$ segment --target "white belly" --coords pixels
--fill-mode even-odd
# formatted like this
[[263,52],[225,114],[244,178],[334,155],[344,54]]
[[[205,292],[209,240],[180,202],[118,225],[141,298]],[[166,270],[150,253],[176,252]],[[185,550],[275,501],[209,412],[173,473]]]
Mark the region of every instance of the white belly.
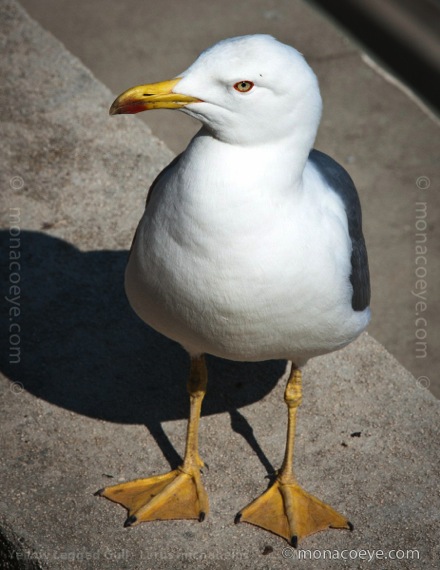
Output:
[[246,194],[225,196],[221,188],[214,192],[184,195],[179,187],[169,184],[155,191],[139,226],[126,272],[126,292],[131,305],[140,318],[158,331],[183,345],[191,354],[208,353],[235,360],[262,360],[280,358],[295,360],[298,364],[313,356],[334,350],[350,342],[366,327],[370,312],[354,312],[351,307],[350,264],[350,242],[343,221],[317,208],[312,208],[313,219],[305,201],[315,199],[311,196],[277,202],[271,193],[257,194],[247,201]]

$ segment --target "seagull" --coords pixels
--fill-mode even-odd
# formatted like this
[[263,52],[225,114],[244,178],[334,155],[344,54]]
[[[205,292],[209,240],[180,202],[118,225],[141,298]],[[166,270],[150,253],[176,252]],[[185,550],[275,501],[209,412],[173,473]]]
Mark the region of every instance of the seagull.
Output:
[[135,233],[125,274],[125,290],[132,308],[145,323],[181,345],[190,356],[189,394],[190,408],[183,464],[167,473],[107,487],[95,493],[124,506],[128,512],[126,528],[145,521],[173,519],[204,519],[210,509],[200,470],[204,465],[198,450],[198,432],[202,401],[207,388],[205,353],[236,361],[262,361],[282,358],[292,363],[283,399],[289,412],[284,460],[269,488],[237,513],[235,522],[248,522],[285,538],[294,548],[306,536],[328,528],[353,529],[347,518],[303,489],[294,477],[293,462],[296,416],[302,397],[302,370],[308,359],[337,350],[355,340],[370,322],[370,289],[367,253],[362,230],[361,207],[356,189],[346,170],[326,154],[312,148],[320,120],[322,104],[317,78],[303,56],[295,49],[268,35],[259,34],[226,39],[205,50],[187,70],[170,80],[133,87],[122,93],[111,105],[110,115],[132,114],[151,109],[177,109],[199,120],[203,124],[186,149],[157,176],[149,191],[145,210]]

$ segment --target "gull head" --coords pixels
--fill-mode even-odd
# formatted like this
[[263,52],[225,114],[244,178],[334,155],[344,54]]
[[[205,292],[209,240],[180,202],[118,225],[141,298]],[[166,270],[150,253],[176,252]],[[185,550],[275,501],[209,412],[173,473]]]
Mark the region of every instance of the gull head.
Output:
[[134,113],[157,108],[178,109],[201,121],[204,126],[215,138],[230,144],[253,145],[299,137],[310,147],[313,143],[320,119],[322,103],[316,76],[301,54],[294,48],[280,42],[271,36],[258,34],[225,39],[204,51],[189,68],[173,79],[156,83],[140,85],[127,90],[115,100],[109,114]]

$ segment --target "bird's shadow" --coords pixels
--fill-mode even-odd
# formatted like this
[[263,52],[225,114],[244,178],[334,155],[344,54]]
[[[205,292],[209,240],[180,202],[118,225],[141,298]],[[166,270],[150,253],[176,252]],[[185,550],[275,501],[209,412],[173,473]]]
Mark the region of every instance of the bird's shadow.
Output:
[[[181,461],[162,428],[162,422],[188,417],[188,401],[186,379],[189,369],[189,358],[180,346],[154,331],[138,319],[130,308],[123,289],[123,276],[128,251],[99,251],[83,252],[67,242],[40,232],[22,230],[17,237],[6,231],[0,232],[0,241],[5,261],[2,271],[6,286],[3,305],[5,326],[0,331],[2,347],[0,358],[1,370],[10,380],[34,395],[60,407],[91,417],[119,423],[145,424],[153,436],[172,467]],[[238,409],[257,401],[271,391],[285,370],[285,362],[237,363],[210,357],[208,361],[209,377],[208,392],[203,405],[203,415],[230,412],[232,428],[244,436],[269,473],[274,470],[253,435],[251,427]],[[19,253],[16,265],[10,265],[14,250]]]

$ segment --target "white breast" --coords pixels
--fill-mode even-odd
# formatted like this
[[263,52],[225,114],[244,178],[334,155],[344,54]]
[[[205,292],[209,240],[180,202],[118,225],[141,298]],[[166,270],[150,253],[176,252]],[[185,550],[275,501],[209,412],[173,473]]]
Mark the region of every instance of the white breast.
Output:
[[[356,313],[351,309],[350,262],[351,245],[342,204],[336,195],[323,189],[319,178],[310,169],[306,171],[307,191],[299,186],[293,189],[284,173],[267,176],[268,166],[263,164],[266,156],[253,156],[251,168],[245,154],[221,157],[216,147],[210,155],[205,145],[203,155],[190,148],[180,161],[178,168],[158,184],[138,228],[136,238],[126,272],[126,292],[133,309],[150,326],[180,343],[193,354],[205,352],[236,360],[260,360],[284,358],[300,361],[345,345],[356,337],[368,322],[368,312]],[[219,163],[228,165],[227,172],[219,168]],[[206,167],[211,158],[212,166]]]

